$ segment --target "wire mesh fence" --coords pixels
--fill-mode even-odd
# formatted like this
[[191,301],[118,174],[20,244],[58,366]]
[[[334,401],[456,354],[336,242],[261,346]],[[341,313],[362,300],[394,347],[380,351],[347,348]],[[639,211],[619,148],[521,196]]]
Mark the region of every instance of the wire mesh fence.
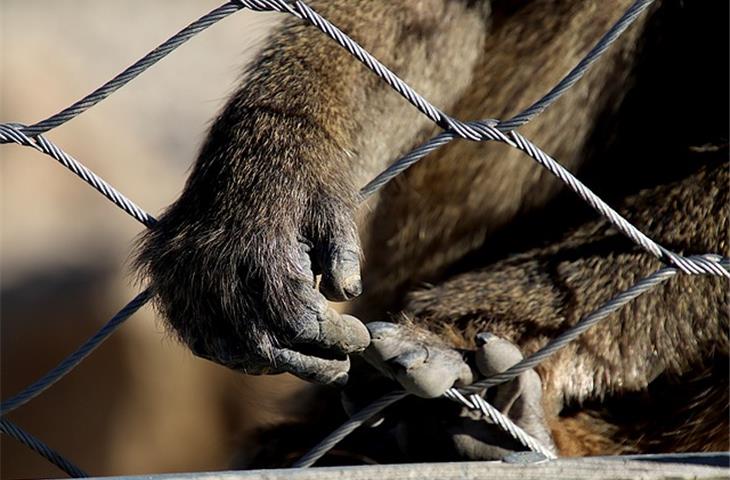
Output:
[[[544,96],[513,118],[502,120],[489,119],[466,122],[451,117],[434,106],[348,36],[302,1],[270,0],[232,0],[206,14],[183,29],[95,91],[55,115],[30,126],[14,123],[0,123],[0,144],[14,143],[34,149],[55,159],[144,226],[154,228],[156,219],[77,160],[42,135],[62,125],[102,101],[191,38],[222,19],[242,9],[278,12],[291,15],[315,27],[346,50],[444,131],[398,159],[361,189],[360,196],[363,201],[430,153],[457,139],[481,142],[493,141],[503,143],[523,152],[545,168],[643,250],[664,262],[665,266],[614,297],[536,352],[504,372],[481,380],[467,387],[450,389],[444,396],[478,412],[501,427],[527,448],[551,458],[555,455],[486,402],[480,394],[485,389],[508,381],[539,364],[596,324],[634,299],[678,274],[711,275],[730,278],[730,259],[713,253],[686,257],[671,251],[646,236],[550,156],[516,131],[550,106],[577,82],[621,34],[654,0],[636,0],[575,67]],[[73,477],[86,477],[84,471],[6,418],[7,414],[32,400],[72,370],[154,296],[154,292],[147,288],[129,302],[95,334],[49,372],[18,393],[0,402],[0,431],[27,445]],[[395,391],[386,395],[356,414],[294,464],[295,468],[311,466],[337,443],[377,413],[408,395],[405,391]]]

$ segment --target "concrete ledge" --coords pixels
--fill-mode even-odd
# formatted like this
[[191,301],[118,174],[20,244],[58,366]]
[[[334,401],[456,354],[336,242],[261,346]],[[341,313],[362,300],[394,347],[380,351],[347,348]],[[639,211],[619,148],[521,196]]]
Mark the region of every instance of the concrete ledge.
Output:
[[561,479],[616,480],[620,479],[635,480],[730,479],[729,453],[714,454],[656,455],[617,457],[562,458],[557,460],[532,463],[477,462],[408,464],[338,467],[327,467],[304,469],[281,469],[174,474],[122,477],[105,477],[110,478],[137,480],[146,479],[155,480],[190,480],[194,479],[209,480],[393,480],[411,479],[418,480],[469,480],[473,479],[494,480],[542,480]]

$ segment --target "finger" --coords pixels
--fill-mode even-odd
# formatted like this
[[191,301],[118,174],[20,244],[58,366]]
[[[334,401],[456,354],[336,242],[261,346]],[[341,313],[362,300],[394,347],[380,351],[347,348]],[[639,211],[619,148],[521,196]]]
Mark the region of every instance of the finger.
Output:
[[373,360],[382,361],[388,361],[409,349],[417,347],[417,343],[412,335],[407,335],[405,330],[399,325],[389,322],[371,322],[366,325],[371,337],[371,347],[367,349],[366,354],[373,356]]
[[353,316],[344,314],[340,315],[332,309],[328,309],[323,318],[320,316],[320,322],[321,334],[318,340],[321,344],[328,345],[344,354],[359,352],[363,351],[370,343],[370,336],[369,332],[365,326],[360,320]]
[[345,233],[335,234],[329,244],[320,250],[318,261],[322,274],[320,289],[327,299],[334,301],[347,301],[360,295],[362,291],[362,286],[360,266],[360,245],[355,230]]
[[432,349],[424,345],[420,350],[407,352],[395,358],[392,363],[400,367],[396,371],[396,378],[407,391],[422,398],[435,398],[440,396],[457,383],[471,383],[472,379],[471,370],[458,352],[451,350]]
[[285,371],[305,380],[321,384],[331,384],[342,386],[346,384],[348,379],[348,373],[350,366],[350,362],[348,358],[342,359],[325,359],[308,355],[286,348],[279,348],[274,350],[273,355],[273,367],[280,371]]
[[312,248],[310,244],[304,240],[300,240],[294,252],[294,262],[295,270],[294,281],[304,284],[309,288],[314,287],[315,274],[312,263],[311,254]]
[[[476,336],[477,350],[475,357],[475,362],[480,373],[486,377],[503,372],[523,359],[523,355],[513,343],[489,333],[481,333]],[[508,413],[521,393],[521,376],[515,379],[494,387],[493,405],[503,413]]]
[[491,376],[503,372],[523,359],[523,355],[517,346],[512,343],[493,334],[484,331],[476,336],[477,351],[476,356],[476,364],[481,374],[485,376]]
[[[527,370],[511,381],[496,387],[492,404],[503,413],[509,415],[517,424],[547,447],[555,450],[550,431],[545,420],[542,403],[542,385],[539,375],[533,370]],[[481,374],[488,376],[503,372],[523,359],[523,355],[517,346],[506,340],[487,333],[480,333],[476,339],[478,349],[475,356],[475,361]]]
[[389,377],[395,379],[395,373],[390,362],[399,356],[410,351],[414,351],[419,350],[422,339],[417,337],[413,332],[401,325],[388,322],[370,322],[366,326],[370,333],[371,339],[370,345],[363,354],[364,358],[384,374]]
[[389,337],[399,337],[403,338],[401,334],[399,334],[403,329],[400,325],[390,322],[370,322],[366,324],[372,339],[381,341],[386,339]]
[[443,344],[439,338],[425,331],[406,326],[383,322],[374,322],[367,325],[371,333],[371,346],[366,350],[364,355],[367,360],[387,376],[396,380],[409,392],[421,397],[428,398],[438,397],[456,383],[469,383],[473,380],[471,371],[460,353]]
[[370,335],[364,324],[358,319],[349,315],[341,315],[332,309],[326,307],[313,321],[309,321],[308,327],[295,339],[294,344],[310,344],[326,350],[331,350],[340,354],[349,354],[363,351],[370,344]]

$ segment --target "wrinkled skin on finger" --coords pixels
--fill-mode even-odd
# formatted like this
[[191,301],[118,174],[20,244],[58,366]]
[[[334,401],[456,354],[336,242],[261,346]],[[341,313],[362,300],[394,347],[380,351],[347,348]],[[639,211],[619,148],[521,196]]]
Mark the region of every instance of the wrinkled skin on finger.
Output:
[[[448,346],[438,336],[412,325],[403,325],[384,322],[374,322],[367,325],[373,339],[362,356],[384,376],[395,381],[408,392],[420,397],[430,399],[440,396],[453,386],[467,385],[478,378],[502,372],[522,359],[522,354],[514,344],[490,334],[481,334],[476,338],[478,349],[474,352],[462,352]],[[455,405],[444,405],[441,400],[434,402],[422,402],[419,408],[400,410],[403,417],[395,429],[404,451],[419,456],[425,451],[437,452],[446,459],[490,460],[503,458],[508,453],[524,450],[523,446],[477,412]],[[536,372],[530,370],[511,381],[490,389],[486,394],[487,400],[499,410],[549,449],[556,450],[543,414],[541,381]],[[434,444],[434,431],[439,438]]]
[[349,354],[360,352],[369,344],[370,336],[364,325],[355,317],[339,313],[329,307],[328,299],[346,300],[351,295],[359,294],[359,265],[357,256],[342,257],[323,255],[317,257],[317,264],[326,266],[318,269],[323,272],[320,286],[323,288],[326,276],[328,285],[324,290],[326,294],[316,291],[311,248],[300,242],[298,253],[297,274],[292,280],[298,291],[297,298],[303,299],[301,309],[283,327],[284,335],[279,338],[277,344],[266,348],[265,344],[255,346],[247,352],[230,344],[210,350],[193,349],[197,355],[250,374],[260,374],[291,373],[303,379],[317,383],[343,385],[347,383],[350,366]]
[[[360,250],[351,209],[334,200],[323,201],[310,212],[282,211],[278,217],[268,215],[265,222],[238,218],[233,221],[215,217],[225,211],[203,210],[197,224],[193,223],[203,201],[188,198],[185,192],[142,240],[142,248],[136,262],[141,272],[149,278],[156,293],[156,304],[175,334],[198,356],[248,374],[291,373],[306,380],[326,384],[343,384],[347,381],[350,362],[348,355],[362,351],[369,343],[369,332],[356,317],[339,314],[329,306],[328,301],[345,301],[361,294]],[[290,197],[310,196],[290,191]]]
[[371,344],[363,354],[364,358],[386,376],[398,382],[410,393],[423,398],[433,398],[441,396],[449,388],[456,384],[461,385],[469,384],[473,379],[471,369],[464,360],[462,354],[444,344],[438,337],[427,332],[409,326],[383,322],[372,322],[367,325],[371,335]]

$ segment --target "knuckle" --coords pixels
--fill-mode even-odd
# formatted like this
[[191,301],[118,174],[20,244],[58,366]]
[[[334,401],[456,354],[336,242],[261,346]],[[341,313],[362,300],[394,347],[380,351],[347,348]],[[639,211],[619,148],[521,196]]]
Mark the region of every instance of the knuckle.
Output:
[[408,372],[418,369],[429,363],[429,358],[430,356],[428,351],[425,347],[414,350],[410,350],[400,355],[393,360],[393,364],[403,369]]
[[294,317],[287,320],[287,343],[295,342],[299,340],[304,341],[315,341],[321,334],[321,326],[318,320],[318,315],[310,309],[304,308],[294,314]]

